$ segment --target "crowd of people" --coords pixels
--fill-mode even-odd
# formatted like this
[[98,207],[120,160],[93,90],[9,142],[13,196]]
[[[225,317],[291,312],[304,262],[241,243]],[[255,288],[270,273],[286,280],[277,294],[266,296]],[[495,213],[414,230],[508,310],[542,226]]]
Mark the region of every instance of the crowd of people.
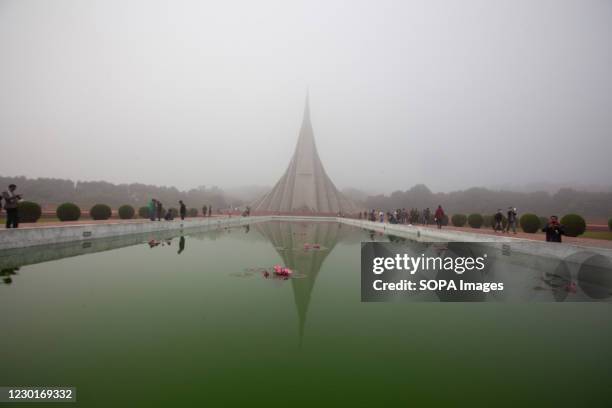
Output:
[[[448,223],[448,219],[441,205],[437,205],[438,206],[433,214],[429,207],[420,211],[416,208],[409,209],[403,208],[385,212],[377,209],[373,209],[359,213],[357,218],[368,220],[374,222],[397,224],[415,225],[419,224],[427,226],[434,223],[439,230]],[[511,229],[513,234],[517,234],[518,215],[516,207],[508,207],[506,214],[499,208],[493,217],[493,228],[495,232],[509,233]],[[562,242],[562,236],[565,235],[565,228],[559,221],[558,217],[553,214],[541,230],[546,233],[546,242]]]
[[502,210],[498,209],[494,216],[494,227],[493,229],[497,232],[502,232],[509,233],[510,229],[512,229],[513,233],[516,234],[517,219],[517,210],[513,207],[509,207],[507,212],[506,224],[504,228],[504,215]]
[[[175,216],[174,212],[172,208],[165,210],[162,203],[158,199],[152,198],[149,202],[147,206],[149,218],[152,221],[161,221],[161,219],[169,221],[174,220]],[[187,208],[185,204],[182,200],[179,200],[179,206],[178,215],[183,221],[187,216]],[[203,205],[202,210],[202,215],[210,217],[212,216],[212,206]]]
[[416,208],[409,209],[403,208],[385,212],[381,210],[372,209],[368,211],[361,212],[358,214],[359,218],[381,223],[386,221],[393,224],[403,224],[410,225],[421,224],[423,225],[436,224],[440,229],[444,223],[445,213],[441,206],[439,205],[435,212],[432,213],[429,207],[420,211]]

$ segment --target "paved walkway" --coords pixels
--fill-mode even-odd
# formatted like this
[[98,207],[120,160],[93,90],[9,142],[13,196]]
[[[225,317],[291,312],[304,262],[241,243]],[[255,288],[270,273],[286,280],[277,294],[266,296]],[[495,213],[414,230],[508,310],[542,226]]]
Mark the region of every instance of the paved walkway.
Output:
[[[41,221],[34,223],[19,223],[19,229],[52,227],[76,225],[105,224],[117,224],[146,223],[153,222],[148,219],[132,219],[128,220],[116,219],[100,220],[83,219],[76,221]],[[186,220],[192,219],[225,218],[225,215],[214,215],[211,217],[187,217]],[[0,229],[5,229],[5,225],[1,224]],[[163,220],[159,221],[152,221],[155,222],[166,222]],[[181,218],[175,218],[176,220]]]
[[[97,220],[84,219],[84,220],[65,222],[54,221],[33,223],[24,223],[20,224],[20,228],[38,228],[90,224],[147,223],[152,221],[145,219],[141,219],[123,220],[119,219]],[[490,235],[508,236],[513,237],[527,239],[537,241],[545,241],[545,234],[541,232],[532,234],[521,232],[517,232],[517,234],[496,233],[491,228],[486,228],[476,229],[468,227],[463,227],[445,226],[443,229]],[[564,237],[562,242],[577,245],[612,249],[612,241],[579,237]],[[210,218],[224,218],[228,215],[215,215]],[[205,217],[194,217],[197,219],[202,219]],[[0,228],[4,230],[4,224]],[[436,228],[435,225],[429,228]],[[163,220],[158,222],[164,222]]]
[[[477,229],[469,227],[463,227],[445,226],[444,229],[491,235],[511,237],[540,241],[545,241],[545,233],[541,232],[534,233],[532,234],[523,232],[517,229],[517,234],[509,233],[501,233],[493,231],[491,228],[485,228]],[[607,240],[579,237],[572,237],[562,236],[563,242],[576,245],[598,247],[612,249],[612,240]],[[430,228],[436,228],[434,225]]]

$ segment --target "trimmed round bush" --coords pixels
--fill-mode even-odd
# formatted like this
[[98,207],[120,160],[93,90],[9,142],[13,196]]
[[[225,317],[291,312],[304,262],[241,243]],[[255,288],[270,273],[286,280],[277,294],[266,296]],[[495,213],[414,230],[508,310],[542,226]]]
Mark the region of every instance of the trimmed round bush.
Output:
[[468,224],[473,228],[480,229],[484,222],[483,216],[481,214],[473,213],[475,214],[470,214],[467,219]]
[[197,217],[198,215],[198,210],[195,208],[189,208],[187,212],[187,216],[190,217]]
[[462,227],[466,224],[467,220],[467,217],[463,214],[453,214],[453,216],[451,218],[452,225],[458,227]]
[[90,210],[89,212],[90,216],[93,220],[106,220],[110,218],[112,214],[112,210],[111,209],[108,205],[104,204],[95,204]]
[[179,212],[177,208],[172,207],[167,210],[173,215],[171,216],[175,218],[179,216]]
[[19,222],[28,223],[35,223],[41,216],[42,210],[39,204],[34,202],[28,201],[22,201],[18,203],[18,210]]
[[609,231],[610,229],[612,232],[612,218],[610,218],[608,222]]
[[576,237],[584,233],[586,229],[586,223],[583,217],[577,214],[567,214],[561,218],[560,222],[564,227],[566,235],[572,237]]
[[140,218],[150,218],[149,215],[149,209],[147,206],[143,206],[139,208],[138,213],[138,214]]
[[125,204],[118,208],[118,214],[120,218],[121,219],[131,219],[134,217],[135,213],[135,209],[130,205]]
[[64,203],[57,207],[56,212],[57,217],[61,221],[75,221],[79,219],[81,215],[81,210],[76,204],[72,203]]
[[519,222],[520,226],[524,232],[529,233],[535,233],[542,227],[540,218],[536,214],[526,213],[521,216]]

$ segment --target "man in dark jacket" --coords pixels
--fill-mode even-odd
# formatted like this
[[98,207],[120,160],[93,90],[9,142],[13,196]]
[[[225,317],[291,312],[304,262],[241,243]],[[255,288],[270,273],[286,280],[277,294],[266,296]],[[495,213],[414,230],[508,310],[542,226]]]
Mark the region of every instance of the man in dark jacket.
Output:
[[546,226],[541,230],[546,233],[546,242],[555,242],[562,243],[562,235],[565,235],[564,226],[558,222],[558,216],[551,216],[549,221]]
[[429,225],[429,221],[431,216],[431,212],[429,207],[423,211],[423,220],[425,225]]
[[510,207],[509,208],[507,214],[507,221],[508,221],[506,229],[506,233],[509,233],[510,229],[512,229],[514,234],[516,234],[517,215],[516,208]]
[[179,209],[181,220],[184,220],[186,216],[187,210],[185,205],[183,201],[179,199],[180,209]]
[[501,209],[498,209],[498,210],[494,216],[495,225],[494,226],[494,230],[495,232],[499,231],[503,231],[503,214]]
[[18,202],[22,199],[21,195],[15,193],[17,186],[14,184],[10,184],[7,191],[2,192],[2,197],[4,200],[4,208],[6,211],[6,228],[18,228]]
[[156,216],[158,221],[161,221],[163,209],[163,205],[158,199],[156,203],[155,202],[156,210]]

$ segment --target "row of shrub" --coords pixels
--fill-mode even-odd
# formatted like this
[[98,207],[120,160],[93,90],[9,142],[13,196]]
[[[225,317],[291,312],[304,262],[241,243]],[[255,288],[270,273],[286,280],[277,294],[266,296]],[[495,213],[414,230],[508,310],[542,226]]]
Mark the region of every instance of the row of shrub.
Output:
[[[37,203],[29,201],[23,201],[18,204],[20,222],[29,223],[37,222],[42,214],[42,207]],[[74,221],[79,220],[82,214],[80,207],[73,203],[63,203],[56,208],[56,217],[61,221]],[[95,220],[108,220],[112,215],[112,209],[107,204],[95,204],[89,211],[90,217]],[[122,205],[118,210],[118,215],[120,219],[133,219],[136,213],[135,209],[130,205]],[[148,207],[141,207],[138,212],[140,218],[149,218],[149,214]],[[194,208],[190,208],[187,212],[188,217],[196,217],[198,214],[198,210]],[[178,210],[175,208],[169,208],[175,217],[178,215]]]
[[[578,236],[584,233],[586,229],[586,223],[583,217],[577,214],[569,214],[561,217],[560,223],[564,225],[566,234],[569,236]],[[523,231],[529,233],[534,233],[538,231],[546,225],[548,221],[545,217],[539,217],[534,214],[527,213],[521,216],[519,220],[519,223]]]
[[[57,217],[61,221],[75,221],[81,218],[81,210],[76,204],[72,203],[64,203],[57,207],[56,212]],[[97,204],[90,208],[89,214],[92,219],[97,220],[105,220],[110,218],[112,214],[112,210],[108,205],[104,204]]]
[[[62,221],[67,221],[78,220],[80,216],[80,211],[79,207],[72,203],[64,203],[57,208],[56,212],[58,218]],[[112,214],[112,210],[108,205],[102,204],[96,204],[91,208],[89,213],[91,218],[95,220],[105,220],[110,218]],[[119,219],[133,219],[137,211],[131,205],[122,205],[118,210]],[[139,207],[138,214],[141,218],[150,218],[148,206]],[[187,212],[187,216],[192,217],[196,217],[198,214],[198,210],[194,208],[190,208]],[[174,208],[168,209],[172,213],[173,217],[177,217],[179,213],[178,209]]]
[[[494,226],[494,215],[483,215],[475,213],[468,216],[461,214],[454,214],[451,218],[452,225],[458,227],[463,227],[467,224],[471,227],[477,229],[483,227],[490,227]],[[566,235],[575,237],[584,233],[586,229],[586,223],[583,217],[577,214],[567,214],[561,218],[560,223],[564,225],[565,229]],[[546,217],[539,217],[534,214],[526,213],[521,216],[519,220],[519,225],[524,232],[531,233],[535,233],[545,226],[548,221]],[[502,219],[502,225],[504,229],[509,224],[505,215]],[[612,218],[607,224],[612,231]]]

